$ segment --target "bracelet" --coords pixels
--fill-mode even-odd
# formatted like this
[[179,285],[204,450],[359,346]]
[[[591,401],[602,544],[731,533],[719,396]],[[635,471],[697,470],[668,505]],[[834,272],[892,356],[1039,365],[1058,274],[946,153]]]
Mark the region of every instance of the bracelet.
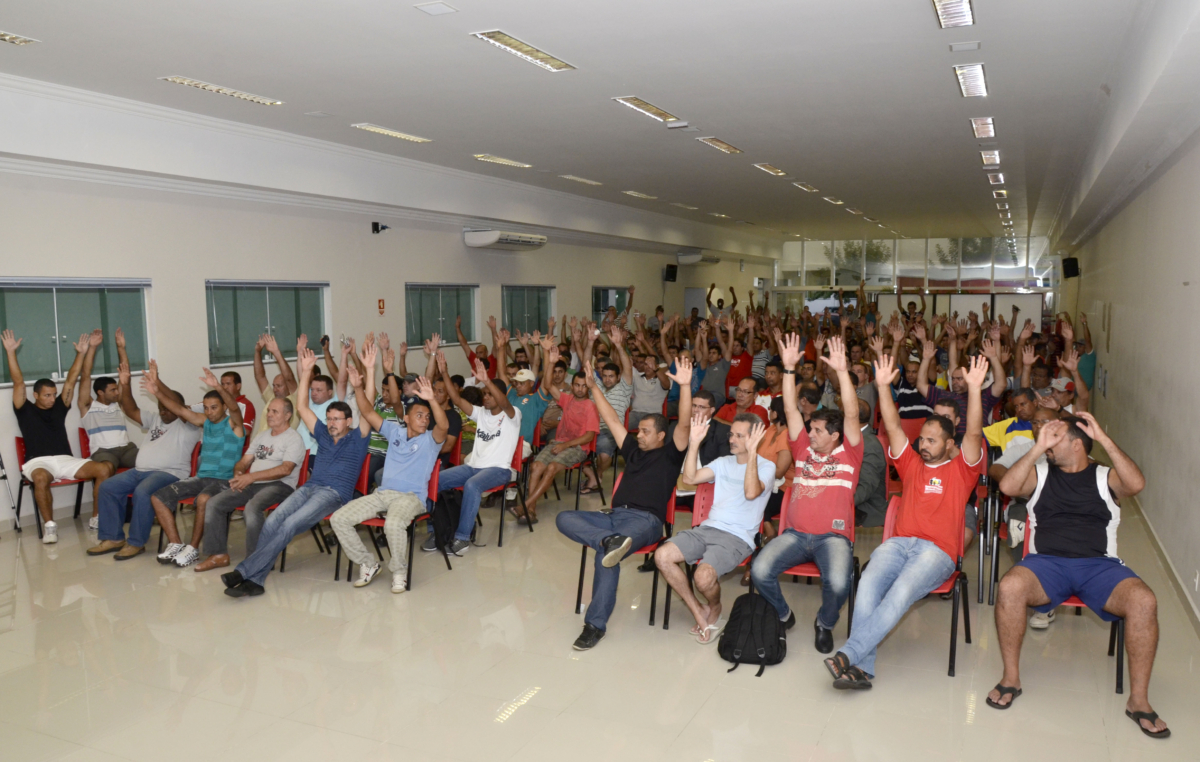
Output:
[[785,369],[782,374],[789,375],[795,375],[796,371],[793,369]]

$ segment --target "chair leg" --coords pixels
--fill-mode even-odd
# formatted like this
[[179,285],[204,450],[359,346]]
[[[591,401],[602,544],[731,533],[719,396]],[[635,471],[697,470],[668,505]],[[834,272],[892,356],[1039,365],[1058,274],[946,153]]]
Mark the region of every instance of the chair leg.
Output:
[[952,621],[950,637],[949,665],[948,676],[955,677],[958,620],[961,592],[961,587],[957,584],[953,588],[952,602]]
[[[988,591],[988,605],[994,606],[999,577],[999,533],[998,528],[993,533],[991,540],[992,551],[991,558],[991,572],[989,576]],[[999,507],[997,498],[997,521],[999,521]],[[981,577],[980,582],[981,593],[982,591],[983,579]]]
[[[516,484],[515,487],[517,491],[519,503],[524,507],[525,505],[525,496],[528,492],[522,492],[520,484]],[[534,531],[532,522],[527,520],[527,527],[530,533]]]
[[1117,620],[1115,620],[1111,623],[1110,632],[1110,636],[1108,650],[1108,656],[1114,656],[1115,652],[1115,647],[1117,632]]
[[[408,547],[407,554],[407,567],[406,567],[408,583],[408,590],[411,591],[412,587],[415,537],[415,529],[416,523],[414,520],[408,527],[406,531]],[[389,550],[394,553],[394,548]]]
[[657,600],[658,581],[659,575],[656,567],[653,573],[652,588],[652,593],[650,607],[649,626],[653,627],[655,624],[655,619]]
[[507,488],[505,491],[501,492],[500,509],[498,519],[499,528],[498,533],[498,543],[497,547],[503,547],[503,537],[505,521],[504,518],[507,507]]
[[582,548],[580,570],[577,593],[577,598],[574,611],[577,614],[581,613],[582,601],[582,597],[588,548],[585,544]]
[[[162,553],[164,544],[164,532],[160,524],[160,531],[158,537],[158,548],[157,552],[160,554]],[[40,528],[39,526],[39,537],[40,535]]]
[[[984,580],[985,562],[985,547],[990,551],[990,537],[985,537],[984,532],[977,532],[978,568],[978,576],[980,580]],[[984,506],[984,519],[981,526],[985,527],[990,526],[989,518],[990,520],[991,504],[990,499],[985,499]],[[983,600],[983,586],[981,583],[978,593],[978,603],[982,604]]]
[[375,533],[371,532],[371,536],[376,553],[380,563],[382,566],[384,563],[384,559],[382,554],[378,537]]
[[962,586],[963,616],[965,643],[971,644],[971,636],[969,612],[969,608],[968,604],[969,598],[968,589],[969,591],[969,585],[967,577],[964,574],[961,578]]
[[[24,483],[22,477],[19,481],[17,502],[15,508],[15,514],[14,523],[16,532],[21,533],[23,531],[20,525],[20,511],[23,498]],[[5,478],[7,481],[7,476]]]
[[[280,574],[284,573],[285,569],[286,559],[287,547],[285,546],[281,554],[280,559]],[[335,574],[335,580],[339,579],[338,578],[336,572]],[[340,558],[339,563],[340,565]]]
[[583,479],[581,478],[576,480],[575,499],[575,510],[579,510],[579,506],[580,502]]
[[85,482],[80,482],[77,486],[77,492],[74,510],[74,514],[73,518],[78,519],[80,515],[82,499]]
[[[670,606],[672,589],[669,584],[666,584],[664,594],[664,603],[663,630],[669,630]],[[654,573],[657,575],[657,568]]]
[[854,558],[854,567],[850,582],[850,593],[848,602],[847,623],[847,637],[849,638],[852,634],[853,612],[857,593],[859,566],[857,557]]
[[320,523],[310,528],[310,533],[313,537],[317,545],[320,552],[325,553],[329,552],[326,546],[321,538],[318,529]]
[[1123,694],[1124,662],[1124,654],[1125,650],[1124,639],[1124,620],[1122,619],[1114,623],[1116,630],[1116,664],[1117,668],[1116,679],[1116,694]]

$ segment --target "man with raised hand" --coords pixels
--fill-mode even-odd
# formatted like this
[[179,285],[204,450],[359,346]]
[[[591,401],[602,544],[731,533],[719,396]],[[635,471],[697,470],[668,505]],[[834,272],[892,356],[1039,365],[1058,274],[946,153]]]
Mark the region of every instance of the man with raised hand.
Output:
[[[272,399],[288,399],[295,409],[297,402],[296,394],[297,382],[290,366],[284,357],[274,336],[267,334],[262,334],[255,345],[253,365],[255,379],[265,404],[269,404]],[[268,380],[262,356],[264,348],[275,358],[279,372],[272,380]],[[257,435],[268,427],[266,416],[258,418],[252,434]],[[299,419],[295,415],[289,423],[292,428],[297,428]],[[304,336],[305,346],[307,340]]]
[[[89,529],[99,529],[99,491],[104,481],[114,475],[121,468],[133,468],[136,463],[138,447],[129,440],[125,415],[119,403],[120,389],[117,379],[105,376],[91,380],[96,350],[103,343],[103,333],[99,328],[91,332],[83,362],[77,402],[81,418],[81,425],[88,437],[92,460],[103,465],[105,470],[93,480],[93,514],[89,521]],[[124,354],[123,335],[118,343],[119,351]]]
[[981,389],[987,373],[988,361],[982,357],[973,358],[964,379],[968,400],[966,432],[960,449],[954,448],[954,425],[937,414],[927,420],[921,430],[919,455],[910,448],[889,390],[897,372],[893,358],[888,354],[875,363],[882,418],[889,438],[889,455],[894,461],[904,487],[893,536],[875,549],[859,583],[854,610],[854,628],[851,637],[833,657],[823,660],[838,689],[868,689],[875,674],[876,648],[913,604],[941,585],[955,569],[963,538],[963,509],[968,493],[975,488],[983,455]]
[[[1074,594],[1105,622],[1125,619],[1125,645],[1129,657],[1130,693],[1125,712],[1148,737],[1167,738],[1171,732],[1149,704],[1148,689],[1159,635],[1156,594],[1118,557],[1116,537],[1121,515],[1117,501],[1136,495],[1145,488],[1145,477],[1135,462],[1116,445],[1092,415],[1086,413],[1043,424],[1034,445],[1001,479],[1000,488],[1007,496],[1028,498],[1028,555],[1001,579],[995,614],[1004,671],[1001,680],[988,695],[987,704],[1005,710],[1022,692],[1019,671],[1019,657],[1025,630],[1026,607],[1047,613]],[[1088,459],[1094,442],[1101,445],[1113,466],[1103,466]]]
[[[392,574],[391,592],[399,594],[407,590],[407,529],[414,519],[425,512],[430,478],[449,428],[447,413],[436,401],[433,386],[425,376],[417,381],[417,402],[410,405],[402,420],[384,419],[373,408],[362,409],[361,416],[371,428],[388,439],[388,447],[381,481],[376,491],[348,503],[331,516],[330,522],[347,557],[359,566],[359,577],[353,585],[364,588],[382,569],[362,543],[356,527],[363,521],[386,513],[384,531],[390,552],[389,568]],[[366,388],[372,388],[374,369],[374,347],[370,347],[363,358],[366,369]],[[357,398],[362,399],[363,379],[352,367],[348,373]]]
[[[937,348],[933,341],[924,340],[922,352],[922,361],[917,374],[916,383],[918,390],[925,396],[928,405],[933,406],[941,399],[952,399],[956,401],[960,410],[968,408],[968,388],[966,382],[966,368],[962,366],[949,368],[950,382],[950,389],[942,389],[929,383],[929,368],[937,355]],[[990,362],[994,380],[990,388],[981,390],[981,409],[985,415],[994,408],[997,398],[1004,393],[1007,384],[1003,367],[998,355],[999,343],[990,340],[983,342],[981,358],[987,358],[983,366],[985,374]],[[960,420],[956,433],[963,435],[969,422],[968,417]],[[951,336],[951,345],[953,348],[955,339]]]
[[309,394],[316,358],[313,351],[304,346],[299,348],[300,379],[297,394],[300,418],[308,431],[321,446],[309,479],[270,514],[263,526],[256,549],[232,571],[222,575],[226,595],[233,597],[256,596],[265,593],[263,585],[278,556],[296,535],[306,532],[351,499],[366,458],[370,427],[364,416],[358,427],[353,426],[353,411],[347,403],[336,400],[327,406],[324,421],[318,419],[309,403]]
[[837,374],[843,410],[820,410],[813,414],[808,432],[796,402],[795,369],[800,360],[800,338],[794,333],[783,339],[781,354],[784,370],[782,395],[795,471],[789,505],[785,505],[787,530],[766,545],[752,564],[752,579],[759,592],[773,605],[779,617],[790,628],[796,620],[784,598],[777,578],[783,571],[803,563],[816,563],[821,573],[822,605],[814,622],[816,650],[829,654],[834,646],[832,630],[849,595],[854,555],[850,538],[854,524],[855,495],[863,460],[863,435],[859,422],[859,402],[847,366],[847,360],[842,340],[835,336],[828,341],[829,356],[819,358]]
[[[603,395],[613,409],[623,429],[626,412],[629,408],[633,391],[632,380],[632,364],[623,344],[625,333],[619,326],[614,325],[609,328],[615,361],[604,363],[598,368]],[[602,417],[596,442],[597,465],[600,474],[604,473],[612,463],[618,449],[615,435]],[[599,476],[590,466],[584,469],[588,482],[581,492],[587,494],[599,489]],[[584,350],[585,360],[590,358],[590,342]]]

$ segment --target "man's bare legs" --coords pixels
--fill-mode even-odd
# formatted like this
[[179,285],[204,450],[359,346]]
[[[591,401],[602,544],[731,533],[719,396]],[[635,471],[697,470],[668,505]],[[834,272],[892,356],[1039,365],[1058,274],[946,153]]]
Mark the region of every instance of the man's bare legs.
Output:
[[[1049,600],[1035,574],[1029,570],[1019,566],[1013,568],[1001,579],[995,609],[995,618],[1001,655],[1003,663],[1003,674],[1000,685],[1017,689],[1021,687],[1019,675],[1019,659],[1027,622],[1027,607],[1048,604]],[[1014,699],[1011,695],[1000,696],[999,690],[993,688],[988,698],[1004,707]]]
[[173,544],[182,544],[180,538],[177,528],[174,511],[169,508],[156,496],[151,496],[151,504],[154,510],[162,531],[166,535],[168,543]]
[[201,494],[196,497],[194,505],[195,509],[194,526],[190,545],[194,548],[199,549],[202,540],[204,529],[205,508],[210,496],[207,494]]
[[531,516],[536,516],[537,501],[553,484],[558,474],[563,471],[564,467],[556,463],[543,464],[535,462],[531,468],[530,482],[531,486],[525,500],[526,512]]
[[37,508],[41,514],[42,522],[53,521],[53,500],[50,485],[53,481],[51,473],[44,469],[35,469],[31,475],[30,481],[32,482],[35,501]]
[[709,603],[702,606],[694,594],[686,573],[679,565],[684,561],[683,554],[674,543],[667,542],[661,545],[654,554],[655,563],[666,581],[685,603],[695,619],[696,625],[691,632],[698,635],[704,628],[717,622],[721,613],[720,590],[719,581],[714,568],[707,564],[699,563],[694,574],[694,582],[696,587]]

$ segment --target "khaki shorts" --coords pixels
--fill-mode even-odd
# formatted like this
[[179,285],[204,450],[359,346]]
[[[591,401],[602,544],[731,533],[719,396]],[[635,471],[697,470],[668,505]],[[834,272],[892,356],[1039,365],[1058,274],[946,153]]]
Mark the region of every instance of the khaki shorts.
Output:
[[540,450],[535,459],[535,463],[550,464],[556,464],[567,467],[573,466],[582,462],[587,455],[581,446],[574,446],[567,448],[558,454],[554,454],[552,450],[552,445],[547,445]]
[[100,449],[91,454],[91,460],[110,464],[114,469],[135,467],[138,450],[137,445],[132,442],[126,445],[115,448]]
[[26,462],[22,470],[22,475],[31,482],[33,472],[40,469],[48,471],[54,481],[71,479],[80,468],[88,464],[88,460],[77,458],[71,455],[52,455],[39,457]]

